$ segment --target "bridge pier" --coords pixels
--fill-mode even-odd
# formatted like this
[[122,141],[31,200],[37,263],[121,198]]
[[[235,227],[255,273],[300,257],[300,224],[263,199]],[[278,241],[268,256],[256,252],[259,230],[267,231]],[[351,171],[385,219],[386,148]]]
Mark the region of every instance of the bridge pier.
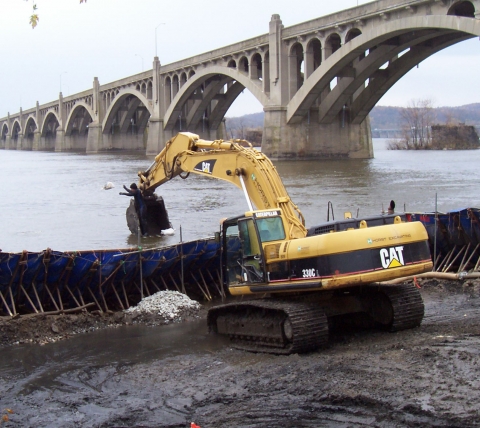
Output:
[[322,124],[318,123],[315,110],[311,111],[308,117],[298,124],[287,124],[286,119],[286,108],[266,107],[264,121],[264,132],[262,142],[262,152],[274,160],[304,160],[334,158],[361,158],[366,159],[373,158],[373,149],[369,118],[360,124],[351,124],[340,116],[330,124]]
[[149,121],[147,142],[146,153],[148,155],[155,155],[159,153],[165,145],[165,142],[169,140],[165,135],[169,131],[164,131],[163,126],[164,121],[156,117],[151,117]]
[[55,144],[54,149],[55,152],[59,152],[66,151],[65,142],[65,131],[62,129],[57,129],[56,132]]
[[15,149],[18,150],[22,150],[23,148],[23,134],[18,132],[16,141],[16,145]]
[[34,133],[33,141],[32,146],[32,150],[34,151],[38,151],[40,148],[40,138],[41,136],[39,130],[37,129]]
[[64,138],[65,140],[64,150],[69,151],[75,151],[86,150],[86,145],[87,137],[79,135],[68,135],[66,133]]
[[[86,153],[97,153],[103,151],[114,150],[146,150],[148,155],[148,145],[146,133],[137,134],[114,132],[116,133],[103,133],[102,126],[97,122],[90,123],[87,137],[67,137],[67,141],[71,141],[67,146],[69,150],[83,149],[86,146]],[[86,143],[80,140],[80,138],[86,138]]]
[[102,144],[103,138],[102,127],[100,123],[96,121],[89,123],[87,140],[86,147],[86,153],[96,153],[103,149]]
[[30,151],[33,150],[33,146],[34,138],[35,137],[30,134],[29,135],[25,135],[23,136],[22,145],[22,150],[26,150]]

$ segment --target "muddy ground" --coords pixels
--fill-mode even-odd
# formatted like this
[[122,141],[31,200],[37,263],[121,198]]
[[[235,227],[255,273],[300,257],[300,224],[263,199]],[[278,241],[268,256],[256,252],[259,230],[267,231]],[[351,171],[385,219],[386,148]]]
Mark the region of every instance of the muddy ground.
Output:
[[[0,406],[15,411],[1,427],[189,427],[192,420],[203,428],[216,427],[464,427],[480,426],[480,281],[450,282],[430,280],[421,284],[427,313],[420,328],[394,333],[371,331],[333,332],[328,348],[304,355],[280,356],[247,353],[233,349],[226,344],[200,352],[184,352],[180,355],[166,355],[148,362],[125,364],[114,362],[58,373],[50,386],[20,387],[21,376],[13,373],[0,379]],[[48,342],[75,332],[125,322],[119,315],[104,316],[95,314],[44,319],[33,317],[37,333],[30,334],[31,326],[21,326],[22,320],[11,320],[0,325],[2,344],[25,341]]]
[[[172,320],[166,320],[162,317],[150,314],[140,314],[121,312],[101,312],[97,310],[89,312],[85,311],[74,314],[51,315],[37,314],[22,315],[15,318],[6,317],[0,317],[0,347],[24,344],[38,344],[43,345],[67,339],[75,335],[87,333],[101,329],[140,324],[148,326],[155,326],[171,324]],[[186,309],[181,312],[179,319],[174,322],[186,322],[206,317],[206,310],[195,311]]]

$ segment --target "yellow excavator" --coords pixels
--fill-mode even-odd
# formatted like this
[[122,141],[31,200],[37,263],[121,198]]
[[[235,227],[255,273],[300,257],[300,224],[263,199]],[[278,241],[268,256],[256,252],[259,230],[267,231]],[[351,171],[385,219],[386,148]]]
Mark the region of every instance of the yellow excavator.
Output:
[[182,132],[171,139],[146,171],[139,172],[139,187],[147,199],[151,199],[155,188],[179,175],[193,173],[227,181],[244,190],[249,210],[239,216],[226,219],[222,223],[219,237],[222,249],[222,273],[224,286],[231,296],[244,296],[231,302],[212,307],[209,311],[207,320],[210,331],[230,337],[234,346],[253,351],[286,354],[310,351],[323,345],[328,341],[329,325],[340,319],[368,319],[370,323],[394,331],[415,327],[421,324],[424,313],[423,300],[417,288],[410,284],[394,285],[378,284],[381,282],[430,271],[432,266],[426,230],[420,222],[408,222],[400,215],[385,215],[359,219],[351,218],[327,223],[307,229],[301,212],[291,200],[274,166],[269,158],[243,140],[225,140],[207,141],[192,133]]

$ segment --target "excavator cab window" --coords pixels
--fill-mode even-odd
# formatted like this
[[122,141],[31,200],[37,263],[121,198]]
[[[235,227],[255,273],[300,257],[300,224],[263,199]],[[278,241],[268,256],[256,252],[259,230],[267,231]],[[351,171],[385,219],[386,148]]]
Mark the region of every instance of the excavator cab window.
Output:
[[264,282],[265,278],[265,273],[262,254],[262,248],[254,221],[252,218],[238,220],[238,228],[242,252],[242,257],[238,261],[242,270],[242,278],[243,282],[251,283],[254,282]]
[[257,219],[257,226],[260,234],[261,242],[267,242],[285,239],[285,232],[281,216],[276,217],[271,217],[261,218]]

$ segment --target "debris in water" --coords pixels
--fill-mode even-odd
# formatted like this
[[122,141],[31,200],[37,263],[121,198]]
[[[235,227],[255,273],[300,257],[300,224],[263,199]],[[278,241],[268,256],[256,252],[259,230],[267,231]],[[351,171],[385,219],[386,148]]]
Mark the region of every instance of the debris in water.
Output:
[[175,234],[175,230],[172,228],[168,228],[170,229],[161,230],[161,235],[169,236],[173,236]]
[[106,183],[103,187],[104,190],[108,190],[113,188],[115,187],[114,183],[113,183],[109,181],[109,182]]

